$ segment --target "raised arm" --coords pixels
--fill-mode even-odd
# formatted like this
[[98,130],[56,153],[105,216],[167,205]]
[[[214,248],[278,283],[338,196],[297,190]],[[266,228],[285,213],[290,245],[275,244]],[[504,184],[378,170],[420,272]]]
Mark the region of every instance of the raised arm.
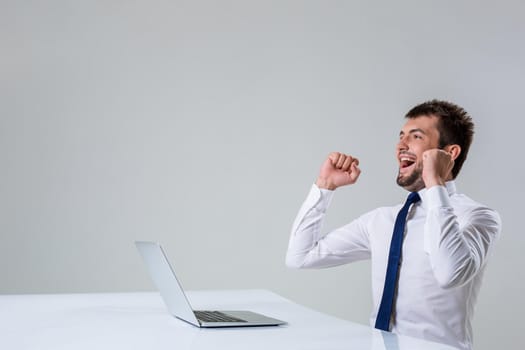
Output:
[[480,206],[473,206],[462,215],[462,221],[458,222],[458,216],[450,203],[447,191],[444,186],[446,180],[451,179],[450,173],[454,163],[455,152],[460,152],[460,148],[452,149],[458,145],[454,145],[445,150],[432,149],[427,151],[423,154],[423,171],[422,175],[427,191],[428,207],[427,217],[424,229],[425,239],[425,250],[429,255],[434,276],[442,288],[451,288],[465,284],[477,274],[484,265],[501,230],[501,221],[498,213],[491,209]]
[[317,181],[312,187],[295,220],[293,225],[286,257],[286,265],[293,268],[317,268],[333,266],[369,257],[369,246],[365,228],[362,221],[358,220],[322,236],[322,226],[326,212],[336,188],[355,183],[360,175],[360,170],[358,166],[359,161],[355,157],[335,152],[329,155],[322,165]]

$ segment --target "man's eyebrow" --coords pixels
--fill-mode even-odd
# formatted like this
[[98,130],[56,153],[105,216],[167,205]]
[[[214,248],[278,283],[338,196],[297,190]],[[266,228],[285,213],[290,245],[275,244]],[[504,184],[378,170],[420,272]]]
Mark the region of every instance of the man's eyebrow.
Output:
[[[422,133],[422,134],[426,135],[425,131],[423,129],[417,128],[416,128],[409,130],[409,132],[407,133],[412,134],[418,132]],[[400,136],[405,134],[404,131],[401,130],[399,134]]]

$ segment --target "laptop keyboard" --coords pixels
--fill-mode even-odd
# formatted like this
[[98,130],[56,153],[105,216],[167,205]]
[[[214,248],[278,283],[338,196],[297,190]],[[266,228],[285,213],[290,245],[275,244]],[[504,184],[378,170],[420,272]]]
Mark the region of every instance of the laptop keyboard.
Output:
[[231,316],[218,311],[194,311],[195,316],[201,321],[206,322],[245,322],[247,321],[237,318]]

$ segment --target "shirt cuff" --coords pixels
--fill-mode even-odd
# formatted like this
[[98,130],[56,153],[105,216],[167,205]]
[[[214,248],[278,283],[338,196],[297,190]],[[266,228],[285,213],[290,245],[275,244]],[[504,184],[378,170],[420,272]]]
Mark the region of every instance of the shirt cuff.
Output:
[[308,197],[313,199],[312,204],[313,207],[320,212],[325,212],[329,206],[332,200],[335,191],[324,189],[319,188],[316,184],[313,184]]
[[427,204],[429,209],[438,208],[451,207],[449,195],[446,186],[434,186],[426,191],[426,196]]

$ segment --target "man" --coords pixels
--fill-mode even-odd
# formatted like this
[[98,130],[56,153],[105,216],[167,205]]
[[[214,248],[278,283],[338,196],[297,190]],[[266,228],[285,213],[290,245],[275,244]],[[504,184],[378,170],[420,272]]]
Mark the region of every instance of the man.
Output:
[[405,205],[378,208],[363,215],[350,223],[323,236],[321,226],[335,189],[356,183],[360,175],[359,160],[353,156],[335,152],[330,154],[322,166],[317,180],[300,210],[293,226],[286,258],[287,266],[297,268],[318,268],[334,266],[371,258],[373,305],[370,321],[376,328],[447,344],[463,349],[472,349],[472,317],[486,262],[500,233],[501,221],[496,212],[457,192],[454,180],[459,173],[471,144],[474,126],[469,115],[459,106],[445,101],[433,100],[418,105],[407,113],[406,122],[400,132],[396,152],[399,168],[397,184],[412,193]]

